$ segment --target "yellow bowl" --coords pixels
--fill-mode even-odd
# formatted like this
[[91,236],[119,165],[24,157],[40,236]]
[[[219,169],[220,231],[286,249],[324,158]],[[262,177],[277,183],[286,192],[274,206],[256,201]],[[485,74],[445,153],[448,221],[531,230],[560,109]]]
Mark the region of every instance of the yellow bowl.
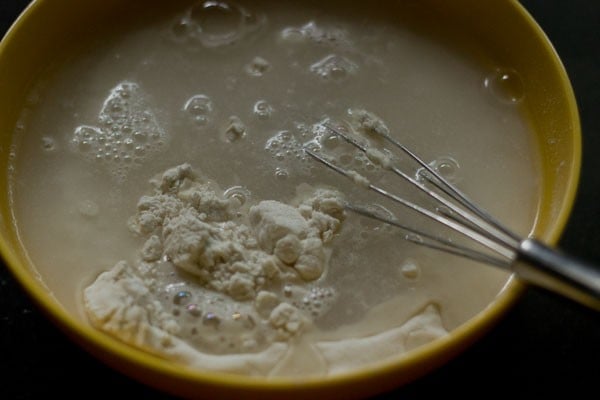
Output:
[[[28,261],[17,239],[13,225],[9,201],[7,175],[11,137],[30,84],[55,56],[89,38],[108,24],[117,9],[161,6],[159,1],[85,0],[37,0],[25,11],[0,44],[0,168],[5,172],[0,179],[0,250],[10,269],[25,289],[54,322],[85,349],[116,369],[142,382],[165,391],[187,397],[221,398],[294,399],[317,398],[359,398],[382,392],[411,381],[438,367],[462,351],[490,328],[518,298],[523,290],[523,284],[513,279],[507,287],[489,307],[445,337],[396,359],[351,373],[325,378],[287,379],[260,379],[195,370],[168,362],[126,345],[99,332],[65,311],[52,296]],[[470,33],[500,65],[512,65],[521,75],[528,95],[527,112],[541,148],[543,168],[543,193],[535,229],[536,236],[548,243],[555,243],[564,227],[573,202],[579,175],[581,153],[579,120],[573,92],[560,60],[542,31],[516,0],[423,0],[432,19],[431,30],[450,24]],[[44,45],[40,46],[40,38],[44,38]]]

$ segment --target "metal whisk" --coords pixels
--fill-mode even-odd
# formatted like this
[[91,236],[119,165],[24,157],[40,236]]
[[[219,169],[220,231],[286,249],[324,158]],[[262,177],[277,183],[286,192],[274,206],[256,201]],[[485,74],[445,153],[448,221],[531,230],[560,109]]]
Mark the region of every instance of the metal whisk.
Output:
[[407,225],[396,218],[373,211],[372,207],[358,205],[347,202],[345,206],[347,210],[396,227],[406,232],[405,239],[416,244],[498,267],[515,273],[519,278],[557,293],[600,311],[600,268],[575,259],[549,247],[532,238],[523,238],[512,232],[470,199],[422,159],[386,132],[380,131],[374,132],[413,162],[421,169],[420,179],[411,176],[398,167],[393,161],[378,150],[355,139],[330,123],[324,123],[323,127],[362,152],[370,159],[375,160],[384,169],[398,176],[432,199],[436,206],[431,209],[410,201],[371,182],[354,171],[340,167],[305,144],[304,151],[320,163],[374,192],[454,231],[477,244],[473,246],[463,245],[440,235],[435,235]]

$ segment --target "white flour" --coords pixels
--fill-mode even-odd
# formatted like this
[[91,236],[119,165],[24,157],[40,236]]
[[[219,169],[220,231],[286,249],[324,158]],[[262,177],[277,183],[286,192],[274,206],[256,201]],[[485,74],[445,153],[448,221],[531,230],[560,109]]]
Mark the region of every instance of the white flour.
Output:
[[[172,346],[173,341],[199,337],[191,342],[199,351],[222,354],[256,351],[270,345],[275,341],[287,340],[310,328],[313,315],[308,309],[301,310],[289,303],[291,290],[308,293],[307,283],[318,279],[327,269],[328,245],[339,228],[344,215],[342,202],[336,193],[325,189],[318,189],[294,206],[275,201],[262,201],[253,206],[243,205],[234,197],[225,198],[216,185],[198,177],[187,163],[168,170],[158,179],[152,180],[154,194],[140,198],[137,214],[128,221],[131,230],[146,239],[138,262],[132,265],[122,261],[109,271],[102,274],[85,292],[85,307],[94,325],[138,346],[160,349]],[[173,286],[178,288],[173,295],[170,290]],[[330,290],[327,297],[334,298],[334,293]]]

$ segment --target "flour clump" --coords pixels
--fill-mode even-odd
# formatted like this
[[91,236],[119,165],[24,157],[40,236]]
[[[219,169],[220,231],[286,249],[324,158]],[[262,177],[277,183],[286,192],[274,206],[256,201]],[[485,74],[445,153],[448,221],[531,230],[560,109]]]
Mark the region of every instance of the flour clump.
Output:
[[165,356],[178,357],[186,351],[201,358],[209,354],[231,354],[265,352],[277,343],[286,342],[311,330],[314,313],[293,304],[286,292],[292,286],[297,293],[309,293],[309,285],[323,275],[327,269],[330,252],[329,245],[345,217],[343,203],[338,193],[327,189],[304,190],[295,200],[288,204],[273,200],[241,203],[234,197],[227,197],[215,183],[203,178],[188,164],[182,164],[151,180],[153,193],[141,197],[137,205],[137,211],[127,223],[131,231],[145,240],[134,262],[121,261],[110,270],[101,274],[84,292],[84,302],[87,313],[93,325],[129,343]]

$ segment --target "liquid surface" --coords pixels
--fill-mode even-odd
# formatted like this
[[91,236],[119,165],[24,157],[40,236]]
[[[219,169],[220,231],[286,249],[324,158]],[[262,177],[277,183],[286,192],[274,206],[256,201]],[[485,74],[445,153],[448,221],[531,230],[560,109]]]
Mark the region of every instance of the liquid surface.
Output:
[[[306,2],[300,9],[293,2],[208,2],[188,3],[172,13],[140,17],[143,23],[127,23],[80,51],[66,56],[40,80],[30,95],[15,135],[11,189],[15,222],[25,249],[49,290],[69,312],[87,322],[81,294],[101,274],[122,260],[135,264],[145,240],[129,231],[127,221],[135,213],[139,199],[150,192],[150,178],[185,162],[219,185],[225,194],[256,204],[265,199],[291,203],[301,183],[334,187],[352,200],[370,203],[383,214],[392,211],[406,221],[428,225],[404,211],[380,200],[309,159],[301,146],[311,141],[338,163],[370,179],[379,180],[382,170],[366,156],[355,153],[322,127],[327,121],[355,131],[367,120],[371,129],[386,129],[501,220],[523,235],[533,226],[539,193],[539,172],[533,138],[518,108],[527,99],[517,70],[493,64],[493,60],[466,56],[464,48],[455,49],[373,10],[358,5],[348,8]],[[313,320],[315,328],[296,342],[279,341],[258,369],[252,370],[241,355],[215,367],[232,372],[272,375],[339,373],[408,350],[452,330],[485,308],[504,286],[509,276],[497,270],[425,250],[403,241],[400,233],[381,224],[350,214],[331,244],[331,255],[326,272],[306,288],[328,288],[337,294],[327,310]],[[210,358],[186,361],[210,368],[219,359]],[[407,187],[392,183],[402,195]],[[427,325],[437,328],[422,334]]]

